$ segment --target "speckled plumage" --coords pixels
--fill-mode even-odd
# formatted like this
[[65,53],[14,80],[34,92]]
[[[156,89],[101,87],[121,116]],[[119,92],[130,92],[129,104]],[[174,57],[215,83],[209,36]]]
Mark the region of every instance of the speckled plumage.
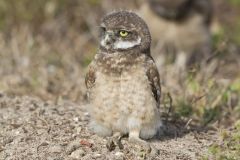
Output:
[[120,27],[137,33],[138,38],[141,38],[141,44],[128,49],[119,49],[115,50],[111,48],[106,49],[104,46],[100,46],[100,48],[94,59],[89,66],[89,71],[86,76],[86,83],[89,93],[89,100],[90,104],[89,111],[91,116],[91,120],[90,128],[97,134],[101,136],[112,136],[115,132],[119,132],[121,134],[129,134],[129,138],[136,139],[140,138],[145,139],[152,138],[157,132],[161,124],[160,116],[159,112],[160,96],[161,91],[158,71],[153,60],[150,55],[150,50],[151,38],[147,26],[143,20],[134,13],[125,11],[111,13],[104,18],[102,22],[106,29],[106,30]]

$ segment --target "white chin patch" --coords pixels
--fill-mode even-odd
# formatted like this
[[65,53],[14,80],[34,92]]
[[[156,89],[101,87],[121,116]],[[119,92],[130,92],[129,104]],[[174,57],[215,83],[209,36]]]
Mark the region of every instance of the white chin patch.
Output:
[[141,44],[141,38],[137,38],[139,39],[136,41],[121,41],[115,42],[114,47],[114,49],[127,49],[132,48],[136,46]]

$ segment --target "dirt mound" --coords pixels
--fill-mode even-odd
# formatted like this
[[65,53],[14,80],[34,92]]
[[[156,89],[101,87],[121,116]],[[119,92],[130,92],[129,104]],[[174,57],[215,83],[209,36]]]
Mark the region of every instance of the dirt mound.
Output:
[[[108,140],[97,136],[88,131],[87,126],[89,120],[89,116],[85,109],[84,105],[79,105],[69,102],[59,100],[57,103],[49,102],[44,102],[36,98],[24,97],[8,97],[1,94],[0,101],[0,159],[12,160],[15,159],[22,159],[26,160],[31,159],[40,159],[55,160],[66,159],[120,159],[141,159],[148,158],[139,147],[128,143],[127,139],[123,139],[124,150],[121,150],[117,148],[111,152],[105,147],[107,141]],[[200,157],[208,154],[207,148],[212,142],[211,138],[207,133],[196,134],[190,132],[182,135],[181,137],[165,136],[159,140],[153,140],[149,143],[157,148],[159,152],[153,159],[167,159],[171,160],[178,159],[197,159]]]

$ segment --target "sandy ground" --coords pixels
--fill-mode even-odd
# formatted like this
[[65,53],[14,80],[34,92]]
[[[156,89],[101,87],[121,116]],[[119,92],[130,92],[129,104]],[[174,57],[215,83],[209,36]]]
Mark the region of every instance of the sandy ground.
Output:
[[60,99],[56,102],[44,102],[36,98],[26,97],[10,97],[0,94],[0,160],[24,160],[49,160],[76,159],[89,160],[93,159],[106,160],[112,160],[117,159],[121,160],[126,159],[150,159],[173,160],[192,160],[199,159],[203,156],[208,155],[208,146],[212,144],[215,136],[208,133],[190,132],[186,132],[172,124],[167,126],[162,137],[159,139],[151,140],[149,143],[159,151],[151,156],[146,153],[138,146],[128,143],[127,138],[121,140],[125,148],[121,150],[116,147],[116,149],[110,152],[106,147],[107,139],[99,137],[91,133],[87,127],[89,120],[89,116],[85,109],[84,105],[75,104],[70,102],[66,102]]

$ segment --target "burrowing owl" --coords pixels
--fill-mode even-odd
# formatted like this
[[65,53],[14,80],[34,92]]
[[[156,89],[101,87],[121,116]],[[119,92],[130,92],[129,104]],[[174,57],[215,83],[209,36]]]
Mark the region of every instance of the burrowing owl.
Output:
[[200,60],[198,58],[206,58],[211,51],[211,35],[209,29],[209,25],[211,21],[212,17],[212,9],[211,0],[149,0],[141,6],[140,12],[145,20],[149,23],[150,31],[153,36],[153,40],[158,41],[159,39],[159,48],[165,50],[165,52],[169,52],[169,47],[171,52],[176,52],[176,63],[179,67],[183,67],[187,64],[190,64]]
[[159,74],[154,62],[150,54],[151,37],[147,25],[139,16],[132,12],[124,11],[118,11],[109,14],[102,19],[100,30],[100,45],[99,50],[94,59],[89,66],[89,70],[86,76],[86,85],[89,91],[90,111],[91,119],[90,128],[97,134],[101,136],[111,136],[116,133],[120,133],[122,135],[129,134],[129,141],[145,144],[145,141],[141,139],[150,139],[156,134],[161,124],[159,111],[160,95],[161,91],[160,89]]

